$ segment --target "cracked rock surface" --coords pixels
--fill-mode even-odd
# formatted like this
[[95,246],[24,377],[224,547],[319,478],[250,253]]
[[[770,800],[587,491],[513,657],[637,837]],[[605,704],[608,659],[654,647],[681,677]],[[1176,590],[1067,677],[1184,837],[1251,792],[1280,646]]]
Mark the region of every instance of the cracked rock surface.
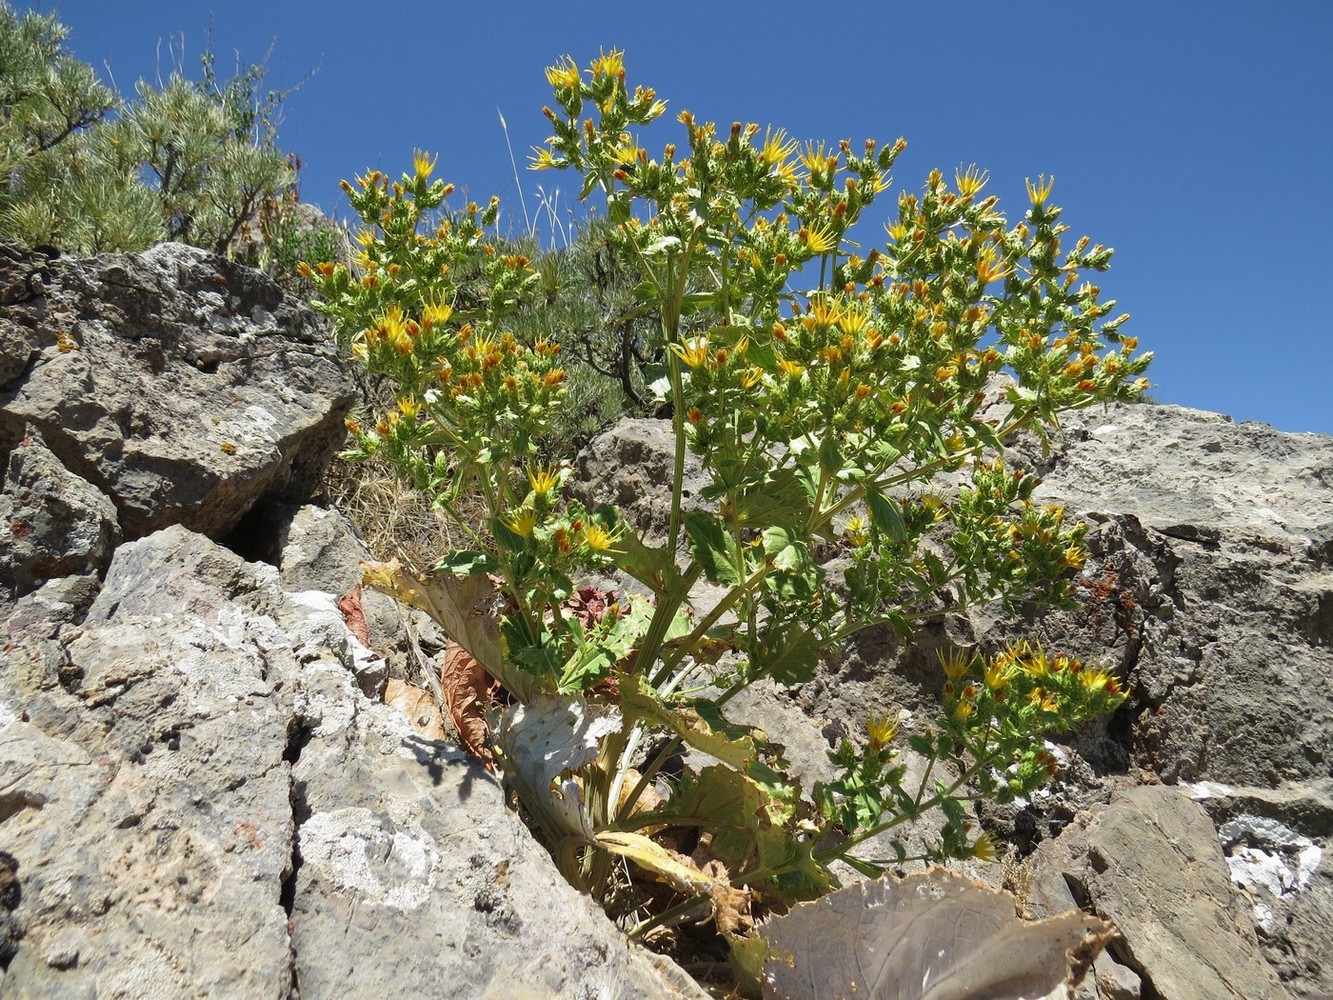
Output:
[[19,898],[13,912],[23,933],[0,986],[1,996],[319,997],[380,996],[388,986],[405,996],[494,997],[697,996],[690,979],[655,956],[631,948],[595,905],[563,882],[545,853],[505,804],[497,780],[451,744],[422,739],[400,713],[361,694],[352,671],[353,638],[332,642],[317,602],[283,591],[276,568],[246,561],[203,536],[177,525],[120,547],[84,620],[60,623],[60,613],[11,615],[5,634],[7,667],[0,678],[0,850],[17,862]]
[[[338,513],[302,505],[341,439],[352,388],[315,316],[259,274],[192,248],[165,244],[140,254],[62,260],[0,242],[0,912],[0,998],[339,997],[671,997],[700,995],[693,981],[672,964],[632,946],[591,901],[570,887],[507,804],[496,779],[451,743],[422,738],[401,713],[376,699],[387,673],[421,668],[416,642],[380,657],[354,638],[337,607],[367,555]],[[392,602],[375,594],[365,604],[375,626],[411,622]]]
[[7,242],[0,244],[0,454],[7,453],[26,423],[29,436],[40,438],[71,474],[93,485],[115,504],[120,532],[129,540],[177,522],[216,539],[228,535],[258,501],[307,498],[344,435],[343,418],[354,397],[354,385],[340,368],[322,322],[308,306],[286,296],[266,275],[190,246],[163,243],[141,253],[53,259]]

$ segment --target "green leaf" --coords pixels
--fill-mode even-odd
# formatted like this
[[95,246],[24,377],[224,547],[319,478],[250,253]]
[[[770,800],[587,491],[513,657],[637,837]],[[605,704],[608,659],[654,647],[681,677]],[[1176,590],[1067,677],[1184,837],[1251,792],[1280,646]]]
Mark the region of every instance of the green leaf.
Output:
[[727,532],[717,515],[702,511],[693,511],[685,514],[683,521],[691,554],[703,569],[705,575],[711,582],[734,586],[742,581],[735,568],[740,561],[734,538]]
[[935,749],[934,742],[929,735],[923,734],[912,734],[908,736],[908,745],[914,752],[924,757],[933,758],[935,755]]
[[747,527],[765,527],[780,524],[803,524],[809,516],[812,498],[807,492],[805,484],[794,470],[784,468],[768,473],[758,482],[744,487],[737,500],[738,511]]
[[681,241],[678,237],[671,235],[661,235],[647,244],[643,249],[644,255],[655,255],[667,250],[673,249],[679,246]]
[[578,647],[561,668],[559,686],[560,691],[582,690],[609,676],[612,669],[631,654],[648,630],[654,609],[645,597],[632,594],[628,599],[629,607],[614,618],[592,629],[586,635],[575,619],[569,622],[571,636],[577,641]]
[[673,557],[664,547],[650,548],[644,544],[616,508],[603,503],[597,507],[597,517],[616,539],[614,546],[607,554],[617,567],[646,585],[655,593],[662,594],[668,591],[670,582],[678,575]]
[[772,558],[775,568],[786,572],[799,571],[808,561],[804,541],[796,530],[782,525],[774,525],[762,531],[762,542],[765,553]]
[[778,683],[789,686],[803,683],[811,679],[819,659],[820,645],[817,637],[799,624],[791,623],[784,628],[768,630],[760,638],[759,647],[752,661],[752,669],[757,673],[770,676]]
[[764,786],[746,774],[715,764],[695,774],[685,773],[676,794],[663,810],[675,821],[683,821],[712,832],[711,853],[735,875],[757,868],[788,869],[772,883],[764,887],[787,902],[818,897],[837,885],[828,871],[812,857],[813,844],[803,843],[792,819],[794,814],[788,802],[774,797]]
[[771,342],[765,343],[752,338],[747,345],[745,356],[750,363],[766,372],[772,373],[777,370],[778,360],[775,348]]
[[843,458],[836,438],[831,433],[821,441],[819,447],[819,463],[822,471],[831,476],[835,476],[843,468]]
[[459,576],[465,576],[499,572],[500,566],[491,554],[473,550],[458,550],[448,554],[434,566],[434,573],[449,573]]
[[866,504],[876,525],[895,542],[902,542],[906,537],[906,529],[898,504],[893,500],[884,496],[878,489],[868,487],[865,492]]

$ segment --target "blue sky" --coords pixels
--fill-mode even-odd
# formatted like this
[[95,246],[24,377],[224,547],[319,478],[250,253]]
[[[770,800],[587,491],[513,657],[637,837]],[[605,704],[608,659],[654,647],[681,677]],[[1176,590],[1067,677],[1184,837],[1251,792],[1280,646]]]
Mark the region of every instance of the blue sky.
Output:
[[409,168],[414,146],[441,153],[439,174],[479,199],[497,192],[520,230],[522,213],[497,108],[508,123],[529,213],[535,213],[538,184],[568,204],[569,175],[524,171],[527,151],[547,135],[540,109],[550,98],[542,68],[567,52],[583,64],[605,46],[625,49],[629,78],[701,118],[780,125],[799,138],[909,140],[894,170],[895,188],[917,190],[933,166],[946,171],[974,162],[990,170],[991,187],[1014,218],[1025,204],[1023,178],[1055,174],[1055,196],[1072,230],[1118,250],[1102,285],[1134,317],[1124,329],[1158,354],[1149,376],[1159,399],[1273,424],[1285,430],[1333,433],[1333,314],[1324,309],[1333,278],[1333,1],[1295,0],[1269,4],[1187,0],[879,2],[818,7],[809,3],[676,0],[667,3],[348,3],[330,0],[65,0],[27,3],[28,10],[57,11],[72,31],[71,49],[127,94],[137,78],[169,73],[184,36],[185,68],[193,74],[210,31],[220,70],[259,60],[274,41],[268,82],[284,88],[311,76],[287,102],[281,142],[304,160],[302,195],[331,214],[347,214],[337,181],[373,166],[395,175]]

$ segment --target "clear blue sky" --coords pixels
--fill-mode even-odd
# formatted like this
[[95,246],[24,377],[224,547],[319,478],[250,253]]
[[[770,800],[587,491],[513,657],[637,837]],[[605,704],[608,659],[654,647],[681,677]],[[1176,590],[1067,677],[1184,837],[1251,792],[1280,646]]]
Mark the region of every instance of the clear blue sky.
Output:
[[1158,354],[1150,375],[1160,399],[1291,429],[1333,433],[1333,192],[1333,1],[1238,2],[1193,0],[873,2],[820,6],[810,3],[674,0],[670,3],[486,3],[263,0],[39,0],[26,7],[59,13],[72,30],[71,48],[123,91],[172,67],[169,40],[184,34],[186,68],[194,74],[210,25],[220,68],[259,60],[274,39],[269,81],[287,87],[318,70],[287,103],[281,141],[304,160],[302,195],[332,214],[347,214],[337,181],[373,166],[395,175],[409,168],[414,146],[441,153],[440,174],[476,197],[498,192],[521,227],[521,211],[496,108],[507,120],[530,213],[538,185],[571,187],[568,175],[522,171],[528,150],[547,135],[540,109],[550,99],[542,68],[568,52],[583,64],[602,47],[624,48],[630,78],[702,118],[778,124],[800,138],[909,140],[895,170],[895,188],[918,189],[930,169],[980,163],[1013,218],[1023,208],[1023,178],[1051,172],[1071,230],[1118,249],[1102,285],[1134,317],[1125,329]]

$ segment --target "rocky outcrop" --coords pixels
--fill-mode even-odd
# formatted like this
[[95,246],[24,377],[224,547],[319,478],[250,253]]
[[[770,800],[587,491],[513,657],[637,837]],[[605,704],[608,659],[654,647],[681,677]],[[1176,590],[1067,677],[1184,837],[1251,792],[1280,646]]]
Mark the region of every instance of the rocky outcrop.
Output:
[[[1291,433],[1176,406],[1112,406],[1068,416],[1050,451],[1022,440],[1009,455],[1044,477],[1036,496],[1090,522],[1090,560],[1080,576],[1078,608],[1067,613],[1030,608],[1018,622],[989,607],[934,623],[905,648],[889,630],[863,632],[828,662],[813,681],[790,693],[751,691],[732,703],[741,719],[783,736],[788,756],[809,779],[826,778],[821,750],[874,714],[929,709],[942,681],[933,653],[950,645],[991,648],[1022,635],[1117,670],[1132,696],[1116,716],[1058,745],[1061,773],[1051,791],[1018,808],[985,810],[982,821],[1027,852],[1038,846],[1042,882],[1085,884],[1080,903],[1107,917],[1141,906],[1141,918],[1124,920],[1125,944],[1101,959],[1090,997],[1333,995],[1333,863],[1326,854],[1333,831],[1333,643],[1333,438]],[[666,524],[656,485],[670,461],[670,436],[651,422],[626,421],[593,443],[579,465],[604,475],[608,493],[636,507],[644,524]],[[1249,971],[1244,975],[1189,936],[1221,913],[1240,937],[1225,946]],[[1205,826],[1213,832],[1188,866],[1158,827],[1164,822],[1197,838]],[[1183,992],[1171,969],[1186,953],[1194,955],[1197,982],[1241,985]],[[1094,831],[1115,831],[1113,869],[1102,868],[1083,830],[1090,822]],[[1156,891],[1125,894],[1138,879],[1155,879]],[[797,731],[798,708],[811,723],[808,732]],[[1157,796],[1148,810],[1134,795]]]
[[1042,915],[1066,912],[1071,906],[1082,906],[1115,923],[1120,933],[1109,954],[1099,959],[1087,991],[1091,996],[1157,996],[1183,1000],[1276,1000],[1290,996],[1273,968],[1263,960],[1251,915],[1232,883],[1216,829],[1204,811],[1177,789],[1166,786],[1140,786],[1115,793],[1109,804],[1096,806],[1056,838],[1040,845],[1029,864],[1032,873],[1027,903]]
[[[184,246],[76,262],[0,244],[0,961],[2,996],[612,996],[700,996],[678,968],[637,948],[559,876],[484,768],[380,700],[386,678],[416,675],[445,639],[427,622],[369,591],[359,597],[374,650],[354,636],[337,601],[355,586],[364,549],[339,513],[304,502],[339,436],[352,391],[314,317],[258,275]],[[1052,452],[1018,441],[1014,455],[1045,477],[1040,494],[1094,525],[1074,612],[1030,610],[1016,624],[985,608],[942,621],[906,648],[888,633],[865,633],[795,692],[758,687],[732,704],[788,744],[788,756],[809,776],[821,775],[824,748],[873,713],[926,710],[940,688],[933,650],[950,645],[992,647],[1019,633],[1116,669],[1132,698],[1114,718],[1055,746],[1062,772],[1048,795],[977,817],[1032,856],[1005,871],[1032,910],[1053,912],[1074,903],[1118,924],[1122,937],[1096,964],[1084,998],[1311,997],[1333,993],[1333,872],[1327,851],[1333,830],[1333,442],[1173,407],[1116,407],[1069,417]],[[662,423],[629,420],[595,442],[578,463],[588,499],[617,501],[652,540],[663,534],[672,444]],[[702,502],[698,467],[687,463],[689,504]]]
[[303,503],[340,438],[351,390],[315,318],[256,274],[190,248],[166,246],[139,254],[56,262],[7,245],[0,248],[0,460],[0,645],[0,995],[18,997],[154,996],[325,997],[398,995],[465,997],[698,997],[696,984],[671,964],[632,946],[592,903],[566,884],[507,803],[495,777],[451,743],[426,738],[377,696],[389,671],[406,672],[421,647],[442,642],[381,595],[364,594],[363,608],[380,644],[407,637],[388,662],[353,636],[338,605],[367,554],[341,514]]
[[6,244],[0,258],[0,438],[5,453],[22,437],[40,440],[70,473],[92,484],[114,503],[122,536],[131,540],[176,522],[215,539],[225,538],[258,503],[308,496],[344,435],[343,418],[355,395],[352,383],[340,367],[321,321],[307,306],[286,297],[266,276],[192,247],[165,243],[142,253],[56,260]]
[[176,525],[119,548],[90,611],[78,626],[22,613],[6,633],[8,667],[0,677],[0,849],[17,861],[21,937],[2,984],[7,996],[123,995],[289,997],[373,996],[390,988],[404,996],[690,996],[689,978],[628,944],[590,901],[569,887],[505,802],[497,779],[454,745],[423,739],[399,712],[363,696],[354,679],[356,639],[329,626],[337,617],[328,593],[284,591],[277,568],[245,560],[203,536]]

